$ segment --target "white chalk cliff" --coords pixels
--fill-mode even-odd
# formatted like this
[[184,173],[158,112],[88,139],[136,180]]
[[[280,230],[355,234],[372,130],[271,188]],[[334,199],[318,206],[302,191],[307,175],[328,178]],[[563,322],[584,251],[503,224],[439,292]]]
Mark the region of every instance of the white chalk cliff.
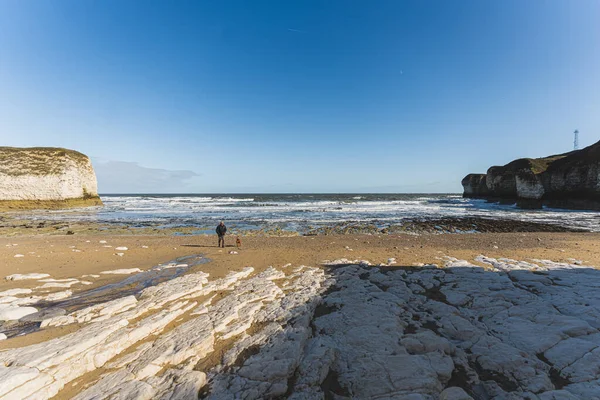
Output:
[[22,148],[0,147],[0,207],[7,208],[56,208],[72,206],[98,205],[102,204],[98,195],[96,174],[88,157],[76,151],[59,148]]

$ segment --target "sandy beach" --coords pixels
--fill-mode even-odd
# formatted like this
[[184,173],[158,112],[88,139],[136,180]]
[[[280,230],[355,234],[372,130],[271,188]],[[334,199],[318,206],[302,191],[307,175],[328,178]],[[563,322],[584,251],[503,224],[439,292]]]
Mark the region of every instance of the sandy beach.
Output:
[[[199,268],[217,278],[250,265],[260,271],[270,266],[279,266],[289,263],[301,265],[318,266],[324,261],[345,258],[352,260],[368,260],[374,264],[385,263],[393,256],[399,266],[411,266],[430,263],[440,263],[442,257],[447,256],[473,261],[481,253],[494,258],[536,259],[549,259],[560,262],[576,259],[592,265],[600,265],[600,234],[594,233],[492,233],[425,235],[352,235],[273,237],[242,237],[242,249],[234,247],[235,237],[228,237],[226,249],[217,248],[216,235],[182,236],[120,235],[77,235],[0,237],[0,275],[4,277],[12,274],[47,273],[56,279],[63,279],[98,273],[109,270],[133,268],[145,269],[186,256],[199,254],[211,260],[203,265]],[[36,281],[8,281],[3,278],[0,282],[0,291],[18,287],[32,287]],[[80,289],[89,289],[120,278],[118,276],[104,275],[90,286]],[[119,247],[127,247],[127,250],[115,250]],[[228,254],[233,250],[238,254]]]

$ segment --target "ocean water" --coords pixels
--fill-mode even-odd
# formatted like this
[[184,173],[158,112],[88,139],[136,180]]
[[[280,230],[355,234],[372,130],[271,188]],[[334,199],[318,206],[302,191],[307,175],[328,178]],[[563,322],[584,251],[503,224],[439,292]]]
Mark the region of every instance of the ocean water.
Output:
[[237,194],[180,194],[176,195],[149,194],[145,195],[101,195],[105,206],[63,211],[40,211],[27,214],[27,218],[72,221],[93,221],[103,223],[115,223],[142,226],[177,227],[192,226],[212,229],[222,219],[228,226],[240,229],[278,228],[302,232],[309,228],[349,223],[372,224],[383,227],[409,220],[435,219],[443,217],[478,217],[552,223],[575,228],[583,228],[593,231],[600,231],[600,212],[551,209],[533,210],[522,210],[513,205],[502,205],[477,199],[465,199],[459,194]]

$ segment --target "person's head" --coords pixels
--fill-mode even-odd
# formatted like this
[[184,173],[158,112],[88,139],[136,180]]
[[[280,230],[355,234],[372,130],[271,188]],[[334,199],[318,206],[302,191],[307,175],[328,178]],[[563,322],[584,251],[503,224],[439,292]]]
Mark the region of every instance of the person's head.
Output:
[[220,223],[221,226],[225,224],[224,223],[222,220]]

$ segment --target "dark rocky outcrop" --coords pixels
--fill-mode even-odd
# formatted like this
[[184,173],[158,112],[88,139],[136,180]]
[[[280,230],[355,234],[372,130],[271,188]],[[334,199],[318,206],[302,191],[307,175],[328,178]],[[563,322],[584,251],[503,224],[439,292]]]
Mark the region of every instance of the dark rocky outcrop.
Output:
[[483,198],[489,196],[490,192],[487,186],[486,181],[486,174],[469,174],[462,180],[462,184],[464,188],[464,193],[465,197],[479,198]]
[[547,157],[534,159],[528,158],[519,159],[502,166],[494,166],[488,169],[487,174],[469,174],[461,181],[464,188],[464,197],[479,198],[486,198],[492,201],[500,201],[506,203],[516,203],[523,208],[538,208],[544,205],[561,208],[586,209],[600,210],[600,141],[584,149]]

